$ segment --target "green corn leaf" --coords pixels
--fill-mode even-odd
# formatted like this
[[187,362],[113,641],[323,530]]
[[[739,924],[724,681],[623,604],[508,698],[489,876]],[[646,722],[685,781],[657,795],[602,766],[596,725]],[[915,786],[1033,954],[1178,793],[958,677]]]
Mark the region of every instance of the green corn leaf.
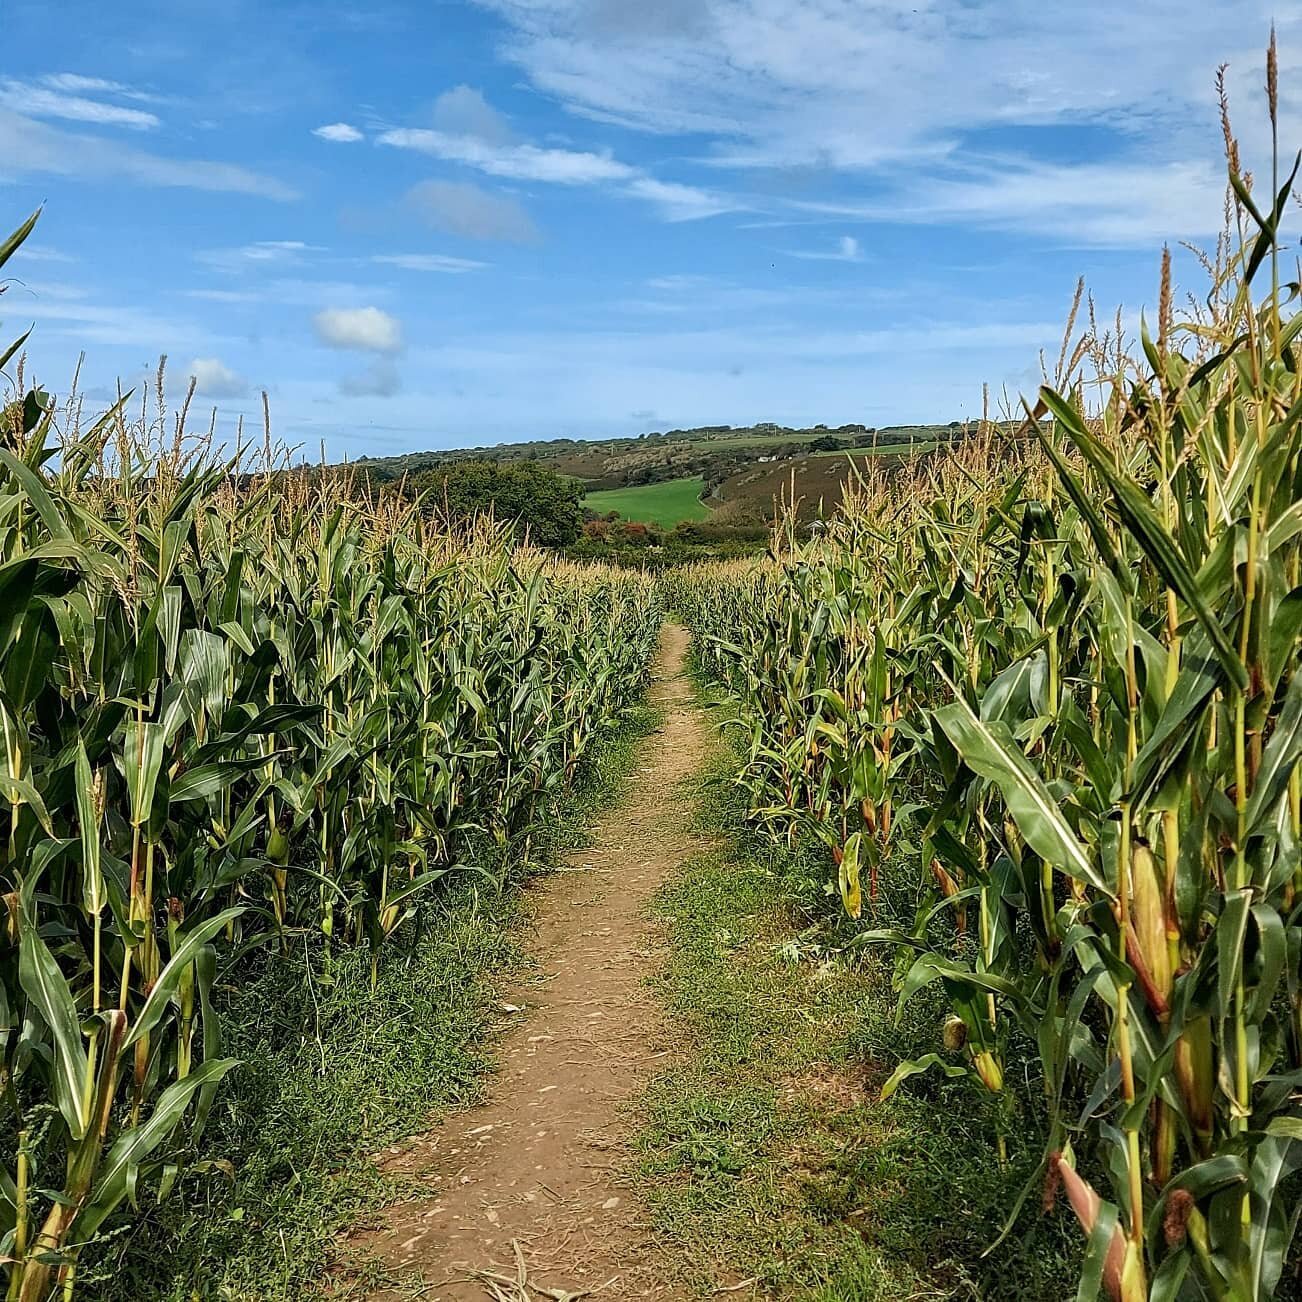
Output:
[[951,1079],[959,1079],[972,1074],[966,1066],[960,1066],[947,1063],[939,1054],[931,1053],[918,1059],[901,1062],[891,1074],[881,1088],[880,1097],[882,1101],[889,1099],[904,1081],[912,1077],[933,1070],[938,1070]]
[[[1087,527],[1101,558],[1118,583],[1127,591],[1132,586],[1131,576],[1120,560],[1108,530],[1107,524],[1087,491],[1037,420],[1032,424],[1041,443],[1054,466],[1065,489]],[[1066,403],[1060,399],[1060,403],[1065,407]]]
[[264,755],[255,755],[209,763],[186,771],[169,784],[168,800],[174,804],[214,797],[231,786],[244,774],[260,769],[288,752],[274,751]]
[[140,1012],[128,1031],[124,1041],[124,1048],[128,1047],[152,1030],[161,1018],[187,966],[194,962],[198,954],[208,942],[244,911],[243,907],[233,907],[224,910],[191,929],[175,948],[152,988]]
[[1248,685],[1247,672],[1201,590],[1193,574],[1148,497],[1134,481],[1115,468],[1108,453],[1088,431],[1073,407],[1045,387],[1040,394],[1083,455],[1112,492],[1123,519],[1163,578],[1193,612],[1206,632],[1216,653],[1232,682],[1243,689]]
[[1055,869],[1071,877],[1088,883],[1111,898],[1113,891],[1094,864],[1089,853],[1063,817],[1057,803],[1003,724],[983,722],[962,699],[934,712],[934,716],[967,765],[975,772],[995,784],[999,789],[1022,835],[1035,851]]
[[1270,1298],[1275,1296],[1298,1219],[1295,1200],[1290,1198],[1291,1207],[1282,1206],[1285,1185],[1299,1167],[1302,1151],[1292,1139],[1270,1134],[1256,1146],[1249,1175],[1251,1222],[1248,1239],[1250,1256],[1249,1277],[1253,1297]]
[[1104,1200],[1100,1204],[1095,1224],[1088,1235],[1085,1256],[1076,1296],[1077,1302],[1096,1302],[1102,1295],[1102,1285],[1105,1262],[1115,1234],[1118,1228],[1118,1210],[1115,1204]]
[[[212,993],[216,978],[217,956],[215,947],[211,943],[204,946],[195,957],[194,968],[197,989],[199,993],[202,1024],[202,1048],[204,1061],[215,1060],[221,1045],[221,1024],[212,1001]],[[196,1138],[204,1129],[215,1098],[219,1080],[213,1079],[205,1082],[195,1106],[195,1111],[191,1131]]]
[[95,803],[95,783],[83,739],[78,735],[75,764],[75,781],[78,824],[82,847],[83,879],[83,907],[90,916],[97,917],[102,913],[105,903],[104,883],[102,874],[100,828]]
[[1279,981],[1287,961],[1288,944],[1284,921],[1276,910],[1267,904],[1254,904],[1251,910],[1251,918],[1257,930],[1257,969],[1249,1014],[1252,1022],[1261,1023],[1267,1018],[1278,991]]
[[55,1098],[73,1140],[79,1140],[85,1135],[88,1121],[86,1096],[87,1057],[72,992],[57,962],[39,932],[34,900],[35,880],[33,876],[23,887],[23,917],[21,941],[19,948],[19,983],[52,1035],[52,1070]]
[[1228,1016],[1232,1003],[1234,990],[1242,972],[1243,954],[1252,899],[1252,890],[1246,889],[1227,892],[1220,917],[1217,922],[1215,934],[1220,1012],[1222,1018]]
[[846,840],[838,870],[839,888],[843,906],[848,916],[855,918],[860,917],[862,910],[862,894],[860,882],[860,868],[859,863],[862,834],[856,831]]
[[1292,679],[1274,731],[1264,750],[1261,767],[1246,810],[1247,833],[1249,837],[1257,834],[1265,822],[1272,818],[1276,804],[1286,791],[1290,777],[1302,758],[1302,672],[1296,672]]
[[1150,1285],[1148,1302],[1177,1302],[1192,1264],[1192,1256],[1190,1250],[1182,1248],[1167,1257],[1156,1272]]
[[0,368],[4,367],[23,347],[31,336],[33,326],[29,328],[0,353]]
[[1266,1133],[1275,1137],[1302,1142],[1302,1117],[1289,1115],[1277,1117],[1271,1120],[1266,1127]]
[[6,449],[0,448],[0,462],[16,480],[53,539],[70,544],[74,541],[62,514],[41,477],[23,462]]
[[129,794],[132,825],[138,827],[144,826],[151,816],[163,758],[165,738],[162,724],[132,720],[127,726],[124,752],[125,776]]
[[195,1093],[211,1083],[216,1083],[238,1064],[235,1059],[212,1059],[204,1062],[189,1075],[165,1089],[154,1104],[147,1120],[123,1132],[109,1149],[102,1162],[88,1202],[78,1216],[74,1228],[79,1238],[90,1238],[127,1195],[129,1179],[167,1137],[182,1117]]
[[42,213],[43,209],[39,208],[29,216],[27,220],[0,244],[0,267],[4,266],[31,233]]

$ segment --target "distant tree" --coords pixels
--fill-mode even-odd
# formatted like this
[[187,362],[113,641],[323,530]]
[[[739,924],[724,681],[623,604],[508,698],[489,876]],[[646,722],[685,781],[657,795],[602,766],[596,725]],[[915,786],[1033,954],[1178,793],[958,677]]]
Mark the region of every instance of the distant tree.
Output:
[[467,519],[490,512],[499,520],[512,522],[521,538],[527,533],[531,541],[545,547],[567,547],[578,539],[583,523],[582,490],[576,482],[532,460],[505,465],[489,460],[464,460],[450,463],[419,475],[413,484],[417,491],[428,494],[428,508],[435,512],[446,511],[452,519]]
[[630,521],[621,521],[611,527],[609,537],[613,541],[626,546],[641,547],[658,544],[661,538],[660,530],[643,523]]
[[833,452],[841,450],[846,446],[844,441],[831,435],[824,435],[810,442],[807,449],[812,452]]

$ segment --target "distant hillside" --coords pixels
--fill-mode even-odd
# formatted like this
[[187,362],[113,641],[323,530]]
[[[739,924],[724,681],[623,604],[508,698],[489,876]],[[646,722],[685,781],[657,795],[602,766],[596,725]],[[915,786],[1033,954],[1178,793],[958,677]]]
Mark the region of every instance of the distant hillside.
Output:
[[561,438],[447,450],[417,452],[394,457],[360,458],[354,463],[359,470],[380,483],[417,475],[447,462],[471,458],[504,461],[537,460],[584,483],[590,490],[609,490],[699,476],[705,481],[707,493],[743,468],[765,458],[765,463],[819,450],[833,451],[885,444],[937,443],[962,434],[959,421],[946,425],[900,426],[877,429],[857,424],[834,427],[791,428],[766,422],[745,427],[711,426],[651,432],[634,437],[588,440]]

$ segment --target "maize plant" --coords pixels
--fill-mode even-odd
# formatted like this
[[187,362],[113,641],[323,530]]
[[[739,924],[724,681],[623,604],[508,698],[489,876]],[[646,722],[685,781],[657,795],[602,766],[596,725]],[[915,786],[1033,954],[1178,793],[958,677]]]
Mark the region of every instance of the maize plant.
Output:
[[[165,1197],[183,1166],[206,1163],[201,1134],[223,1077],[237,1065],[223,1054],[213,992],[257,945],[304,951],[323,981],[340,946],[369,946],[374,968],[395,932],[418,937],[432,889],[453,870],[497,871],[493,845],[524,848],[548,801],[575,779],[592,747],[640,696],[661,621],[657,593],[637,576],[571,567],[510,545],[508,532],[488,521],[460,535],[427,522],[417,504],[369,496],[345,476],[290,471],[267,450],[255,462],[188,434],[185,409],[168,426],[160,374],[157,409],[123,399],[88,429],[35,388],[0,411],[0,896],[0,1030],[4,1040],[0,1247],[9,1298],[29,1302],[74,1292],[79,1251],[141,1191]],[[35,218],[0,246],[0,265],[17,251]]]
[[[1260,1300],[1275,1295],[1294,1241],[1302,1145],[1302,556],[1302,289],[1281,279],[1278,250],[1297,169],[1275,168],[1268,191],[1243,173],[1227,118],[1230,231],[1207,262],[1210,290],[1186,318],[1176,317],[1166,259],[1155,333],[1143,328],[1134,358],[1116,330],[1089,319],[1074,347],[1076,309],[1057,368],[1016,422],[985,423],[952,452],[867,476],[822,537],[759,565],[706,568],[680,575],[669,596],[694,630],[701,670],[728,690],[747,741],[740,776],[756,816],[782,835],[822,840],[848,913],[869,915],[859,942],[897,947],[901,1003],[938,982],[954,1007],[937,1052],[898,1066],[885,1093],[922,1070],[974,1076],[986,1090],[1003,1091],[1013,1043],[1034,1045],[1046,1150],[1036,1179],[1049,1206],[1061,1190],[1085,1232],[1080,1298]],[[864,903],[858,877],[864,863],[902,884],[916,911]]]

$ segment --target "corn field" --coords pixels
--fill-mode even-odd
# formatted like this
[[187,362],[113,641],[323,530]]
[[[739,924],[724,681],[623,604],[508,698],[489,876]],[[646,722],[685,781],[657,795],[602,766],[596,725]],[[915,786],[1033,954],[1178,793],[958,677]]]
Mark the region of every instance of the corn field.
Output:
[[[36,389],[4,408],[0,444],[0,719],[3,723],[0,1014],[4,1037],[0,1232],[9,1299],[72,1295],[80,1248],[144,1190],[163,1197],[187,1165],[206,1160],[200,1134],[232,1060],[224,1056],[212,991],[258,945],[305,952],[324,982],[341,947],[367,947],[374,971],[396,933],[419,933],[431,892],[451,872],[490,872],[493,847],[524,847],[546,808],[640,695],[661,621],[656,590],[635,576],[571,566],[517,548],[490,522],[464,537],[444,530],[398,498],[371,500],[343,479],[278,471],[274,455],[225,457],[209,438],[125,398],[87,430]],[[31,222],[0,247],[0,264],[16,253]]]
[[[1297,169],[1256,185],[1242,172],[1227,116],[1230,232],[1205,264],[1210,284],[1186,315],[1177,316],[1165,262],[1159,315],[1131,357],[1119,325],[1102,325],[1078,297],[1057,366],[1015,422],[984,423],[951,455],[926,457],[895,476],[869,471],[819,539],[778,536],[769,562],[704,566],[674,576],[668,595],[694,632],[701,671],[724,691],[745,758],[740,775],[755,820],[781,839],[821,842],[845,912],[862,923],[854,944],[892,947],[901,1004],[938,983],[953,1010],[932,1053],[896,1067],[885,1095],[919,1072],[942,1072],[999,1095],[1011,1070],[1042,1083],[1032,1123],[1047,1136],[1040,1168],[1008,1219],[1064,1193],[1084,1232],[1081,1298],[1264,1300],[1280,1285],[1301,1208],[1297,1173],[1302,1154],[1302,574],[1302,319],[1298,285],[1283,279],[1279,247]],[[1009,1058],[1012,1033],[1035,1057],[1033,1074]],[[884,905],[883,879],[912,903],[893,912]]]

